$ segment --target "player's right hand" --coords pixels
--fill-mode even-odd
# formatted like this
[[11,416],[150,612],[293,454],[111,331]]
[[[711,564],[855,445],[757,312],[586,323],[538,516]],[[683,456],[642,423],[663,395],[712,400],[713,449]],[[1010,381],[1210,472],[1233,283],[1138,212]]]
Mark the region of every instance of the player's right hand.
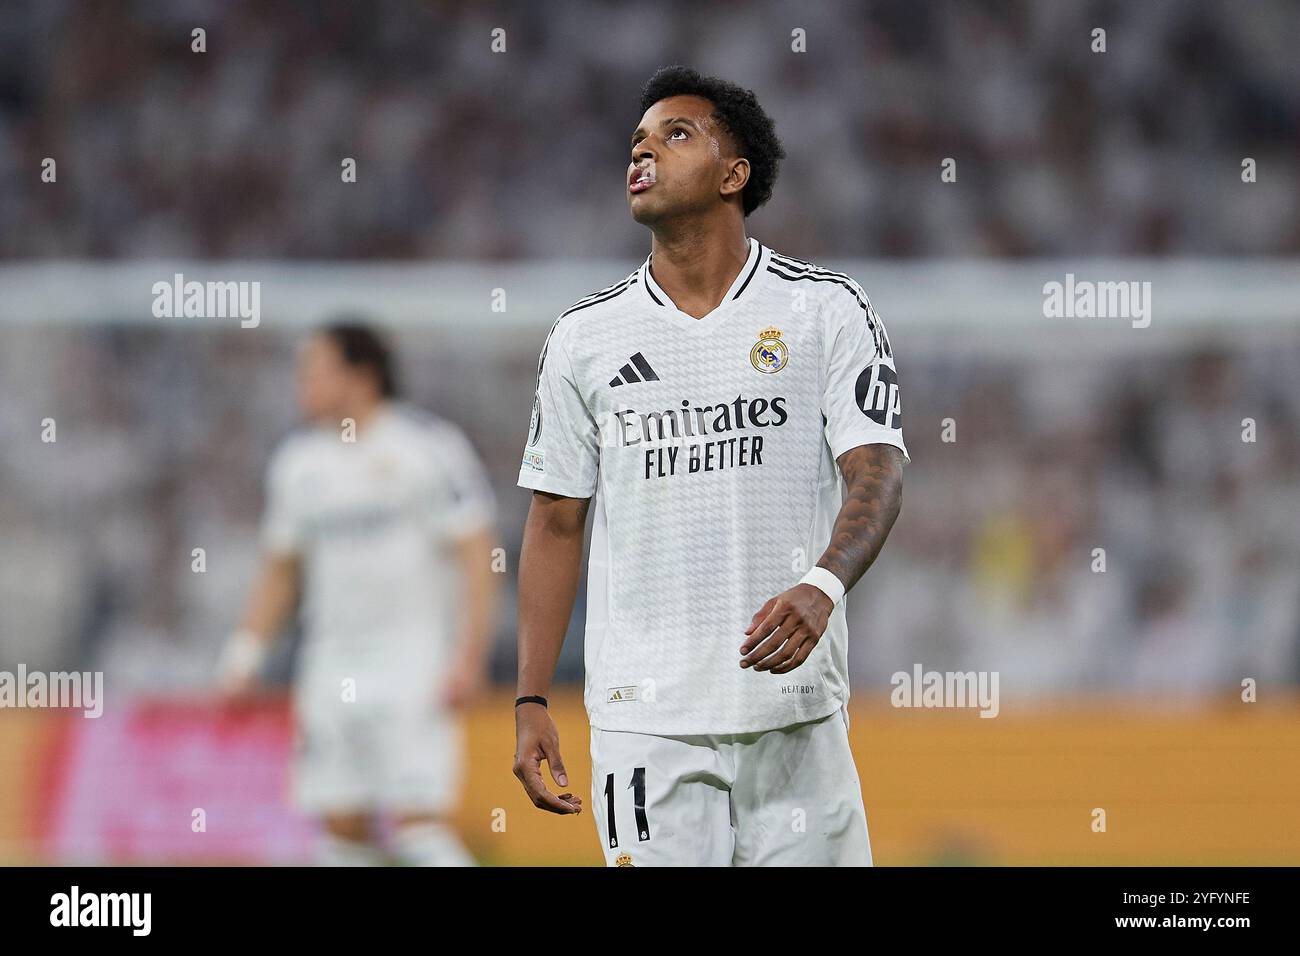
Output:
[[568,782],[559,748],[557,729],[547,709],[539,703],[525,703],[515,707],[517,746],[513,772],[523,785],[534,806],[558,814],[573,814],[581,812],[581,798],[567,792],[555,795],[546,786],[540,767],[543,760],[547,762],[552,778],[559,787],[567,786]]
[[231,635],[222,651],[217,668],[217,689],[222,698],[230,702],[245,702],[255,695],[260,684],[259,677],[266,651],[265,643],[247,631],[241,630]]

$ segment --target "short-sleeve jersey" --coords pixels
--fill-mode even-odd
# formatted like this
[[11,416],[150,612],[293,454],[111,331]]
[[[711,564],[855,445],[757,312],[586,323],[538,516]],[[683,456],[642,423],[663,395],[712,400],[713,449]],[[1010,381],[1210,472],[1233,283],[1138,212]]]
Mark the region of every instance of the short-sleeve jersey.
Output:
[[822,639],[802,666],[784,675],[739,668],[740,648],[752,616],[768,599],[793,586],[822,555],[843,499],[837,456],[856,446],[881,443],[904,448],[896,365],[885,329],[860,286],[848,276],[777,254],[751,238],[748,259],[718,307],[700,320],[678,310],[654,280],[650,257],[625,280],[580,300],[556,320],[541,351],[531,420],[518,485],[567,497],[595,497],[588,581],[585,702],[594,727],[670,735],[756,732],[827,716],[847,700],[847,638],[843,604],[836,606]]
[[428,668],[436,665],[447,643],[457,597],[452,586],[459,575],[450,545],[460,535],[489,527],[494,519],[494,500],[483,467],[463,433],[452,423],[401,405],[385,405],[347,442],[342,428],[314,427],[292,435],[277,450],[268,468],[263,543],[269,552],[298,554],[304,567],[305,658],[308,662],[333,661],[361,670],[403,668],[427,681]]

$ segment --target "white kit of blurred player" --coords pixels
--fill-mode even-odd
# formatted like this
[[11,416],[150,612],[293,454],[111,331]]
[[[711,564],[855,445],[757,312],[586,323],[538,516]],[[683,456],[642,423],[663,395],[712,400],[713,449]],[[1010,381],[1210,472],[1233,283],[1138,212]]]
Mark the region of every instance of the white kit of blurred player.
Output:
[[407,865],[473,865],[446,818],[454,809],[461,781],[462,730],[455,712],[484,684],[494,586],[490,565],[494,504],[485,474],[467,439],[454,425],[397,403],[387,350],[374,334],[362,326],[339,324],[310,339],[299,361],[300,402],[314,424],[284,441],[269,464],[263,535],[265,563],[242,627],[228,641],[220,666],[221,687],[235,697],[250,691],[270,643],[301,601],[305,635],[293,690],[296,737],[293,789],[298,808],[322,820],[319,861],[325,865],[370,864],[384,860],[378,833],[381,814],[394,818],[392,854]]

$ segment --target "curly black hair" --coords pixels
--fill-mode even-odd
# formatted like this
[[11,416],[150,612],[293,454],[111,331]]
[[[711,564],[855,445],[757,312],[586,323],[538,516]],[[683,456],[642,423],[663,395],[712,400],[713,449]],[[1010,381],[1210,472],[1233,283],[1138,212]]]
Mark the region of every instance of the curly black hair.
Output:
[[746,216],[769,200],[785,153],[772,120],[760,106],[754,93],[728,81],[712,76],[705,76],[692,69],[678,65],[662,67],[648,80],[641,92],[641,110],[642,114],[660,100],[677,95],[695,95],[709,100],[714,106],[714,118],[735,140],[740,155],[750,162],[750,177],[742,192],[743,211]]

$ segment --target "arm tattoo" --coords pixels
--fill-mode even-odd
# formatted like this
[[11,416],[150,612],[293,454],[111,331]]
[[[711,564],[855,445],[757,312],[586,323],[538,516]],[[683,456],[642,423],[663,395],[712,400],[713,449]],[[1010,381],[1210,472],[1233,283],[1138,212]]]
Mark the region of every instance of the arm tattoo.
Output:
[[852,588],[874,561],[881,549],[901,509],[903,458],[898,448],[884,444],[872,444],[849,449],[837,459],[847,487],[845,499],[833,526],[830,543],[817,564],[835,574],[844,584],[846,591]]

